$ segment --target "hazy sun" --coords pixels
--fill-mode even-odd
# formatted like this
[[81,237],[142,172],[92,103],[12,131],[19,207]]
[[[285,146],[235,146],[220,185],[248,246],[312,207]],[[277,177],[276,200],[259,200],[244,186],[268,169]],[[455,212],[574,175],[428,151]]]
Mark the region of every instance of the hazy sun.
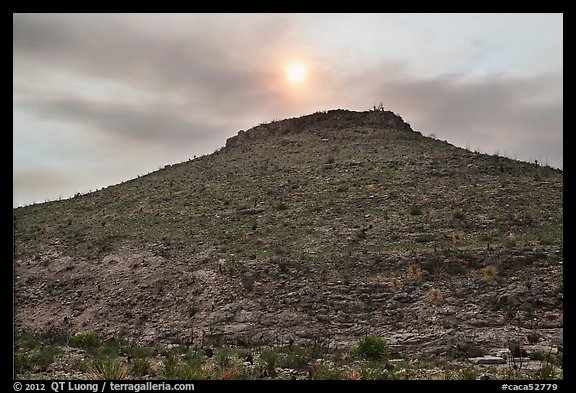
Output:
[[306,66],[302,63],[293,63],[287,66],[286,73],[288,79],[291,83],[298,84],[302,82],[306,77]]

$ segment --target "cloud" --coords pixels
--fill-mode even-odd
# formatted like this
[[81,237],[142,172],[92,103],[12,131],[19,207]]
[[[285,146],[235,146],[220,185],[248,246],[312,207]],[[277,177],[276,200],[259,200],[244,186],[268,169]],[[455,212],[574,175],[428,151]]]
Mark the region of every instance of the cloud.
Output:
[[[441,138],[463,147],[468,146],[488,153],[505,152],[524,160],[545,159],[555,166],[562,167],[563,109],[562,73],[550,73],[519,77],[501,74],[480,76],[448,75],[424,79],[403,72],[401,68],[385,63],[359,74],[351,75],[342,82],[342,89],[346,88],[350,102],[358,103],[370,96],[374,103],[383,103],[384,107],[402,115],[412,126],[426,134],[434,133]],[[361,84],[361,80],[372,80],[371,84]]]
[[[278,60],[286,56],[286,40],[291,30],[289,19],[281,15],[262,17],[255,15],[242,16],[248,23],[239,25],[237,15],[161,15],[128,17],[120,15],[55,15],[15,14],[14,19],[14,42],[15,96],[23,95],[26,90],[36,90],[37,94],[27,97],[35,101],[17,104],[49,116],[48,110],[54,110],[53,114],[71,120],[97,122],[106,127],[108,131],[136,135],[139,128],[143,138],[151,138],[154,130],[187,137],[193,128],[197,137],[202,130],[211,132],[211,127],[199,123],[222,124],[235,121],[245,127],[250,125],[241,119],[247,116],[263,121],[286,112],[289,100],[278,81],[282,78]],[[132,103],[118,103],[119,96],[108,97],[109,106],[87,102],[95,100],[79,92],[66,91],[64,97],[59,97],[63,86],[68,84],[67,77],[82,80],[81,87],[91,93],[103,85],[114,83],[157,99],[144,106],[136,96]],[[99,114],[108,115],[105,119],[95,119]],[[227,132],[236,133],[236,126]],[[53,90],[53,94],[46,94],[46,90]],[[42,101],[37,100],[38,96],[44,96]],[[170,100],[161,102],[168,95]]]
[[[189,29],[178,34],[161,34],[158,29],[146,30],[139,26],[129,22],[129,18],[121,18],[111,15],[102,16],[78,15],[68,19],[65,15],[14,15],[14,63],[18,68],[29,69],[58,68],[95,77],[110,78],[145,90],[174,91],[199,101],[204,98],[258,90],[266,76],[266,58],[271,50],[278,50],[271,46],[261,45],[252,38],[246,43],[241,42],[236,31],[230,28],[219,31],[212,26],[210,30],[202,31],[195,25],[206,26],[200,16],[188,15]],[[266,40],[281,39],[284,28],[267,25]],[[153,25],[171,22],[169,17],[156,16]]]
[[95,103],[78,99],[41,99],[37,100],[23,100],[15,102],[15,107],[35,114],[41,118],[62,120],[80,123],[85,127],[90,127],[97,132],[105,133],[112,137],[126,140],[127,141],[150,142],[156,144],[165,144],[184,143],[221,130],[217,127],[204,123],[198,123],[186,118],[185,114],[165,107],[135,106],[116,103]]
[[[103,169],[129,178],[168,163],[211,152],[240,129],[246,129],[263,122],[335,108],[366,110],[382,102],[386,108],[398,113],[424,134],[434,133],[452,143],[492,153],[497,150],[528,160],[540,159],[562,167],[563,88],[561,15],[483,16],[351,14],[13,14],[13,65],[14,169],[50,168],[56,177],[65,165],[83,169],[86,177],[96,177]],[[309,75],[306,82],[297,87],[286,84],[282,68],[293,59],[308,63]],[[23,172],[14,171],[14,176],[31,176]],[[105,158],[108,166],[99,165]],[[49,160],[59,163],[50,167]]]

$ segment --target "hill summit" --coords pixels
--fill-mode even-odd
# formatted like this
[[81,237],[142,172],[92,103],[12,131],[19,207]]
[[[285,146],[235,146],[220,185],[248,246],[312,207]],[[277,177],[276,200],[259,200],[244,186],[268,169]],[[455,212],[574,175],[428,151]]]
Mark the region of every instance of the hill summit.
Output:
[[377,110],[365,112],[357,112],[340,109],[323,112],[317,112],[310,115],[262,124],[247,131],[240,130],[237,135],[226,140],[226,147],[233,147],[255,139],[260,139],[272,136],[279,136],[291,134],[296,134],[304,132],[320,132],[328,130],[335,130],[353,127],[362,127],[369,126],[377,128],[389,128],[408,131],[413,131],[410,125],[399,116],[390,111]]
[[492,352],[506,347],[510,341],[528,343],[527,336],[538,337],[538,345],[562,346],[563,178],[561,171],[497,156],[475,153],[420,134],[393,112],[334,110],[255,126],[228,139],[223,149],[99,191],[66,200],[14,209],[14,284],[15,326],[17,333],[74,335],[79,332],[96,332],[101,338],[126,337],[138,343],[185,343],[202,347],[225,345],[255,347],[281,343],[321,342],[334,347],[352,345],[367,334],[386,338],[395,357],[439,355],[476,346]]

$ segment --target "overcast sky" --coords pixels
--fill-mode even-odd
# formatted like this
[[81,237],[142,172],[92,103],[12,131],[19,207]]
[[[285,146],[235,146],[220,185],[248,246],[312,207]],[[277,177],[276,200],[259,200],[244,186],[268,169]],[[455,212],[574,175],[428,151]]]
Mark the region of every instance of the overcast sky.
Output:
[[[193,157],[208,154],[225,144],[226,138],[260,123],[332,109],[368,110],[379,104],[399,114],[417,130],[468,149],[563,167],[563,14],[13,14],[13,206],[38,203],[108,186]],[[304,65],[306,75],[300,83],[291,83],[285,69],[295,61]]]

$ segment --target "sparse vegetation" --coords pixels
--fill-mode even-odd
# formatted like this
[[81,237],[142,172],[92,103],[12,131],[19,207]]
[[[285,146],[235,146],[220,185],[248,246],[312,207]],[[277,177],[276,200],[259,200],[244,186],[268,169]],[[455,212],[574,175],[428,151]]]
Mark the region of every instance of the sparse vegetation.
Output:
[[[69,372],[73,370],[77,379],[105,379],[109,380],[140,379],[198,380],[215,379],[281,379],[296,377],[300,379],[360,380],[391,379],[478,379],[483,372],[490,372],[494,379],[510,379],[505,367],[501,371],[470,365],[464,362],[457,368],[453,362],[449,369],[443,362],[414,360],[396,361],[393,366],[389,364],[390,350],[383,339],[369,335],[360,339],[355,347],[344,350],[331,350],[319,343],[309,345],[272,348],[254,352],[232,347],[217,348],[212,358],[206,357],[197,349],[180,346],[158,351],[151,348],[141,347],[132,353],[140,355],[129,362],[118,354],[104,355],[79,349],[82,353],[80,357],[66,358],[73,355],[64,342],[47,345],[48,340],[22,336],[18,341],[19,345],[16,354],[16,370],[21,376],[50,377],[50,372],[70,363]],[[515,370],[515,378],[526,379],[557,379],[563,377],[556,358],[549,353],[535,352],[530,354],[531,358],[542,363],[538,370]],[[487,351],[477,345],[469,345],[465,351],[465,357],[483,356]],[[43,350],[43,361],[33,360],[30,352]],[[254,358],[254,362],[245,362],[247,358]]]
[[16,372],[21,373],[28,371],[39,372],[46,372],[48,369],[55,360],[57,355],[61,354],[62,350],[59,346],[52,344],[46,345],[40,344],[39,347],[28,348],[24,347],[15,353],[14,364],[14,368]]

